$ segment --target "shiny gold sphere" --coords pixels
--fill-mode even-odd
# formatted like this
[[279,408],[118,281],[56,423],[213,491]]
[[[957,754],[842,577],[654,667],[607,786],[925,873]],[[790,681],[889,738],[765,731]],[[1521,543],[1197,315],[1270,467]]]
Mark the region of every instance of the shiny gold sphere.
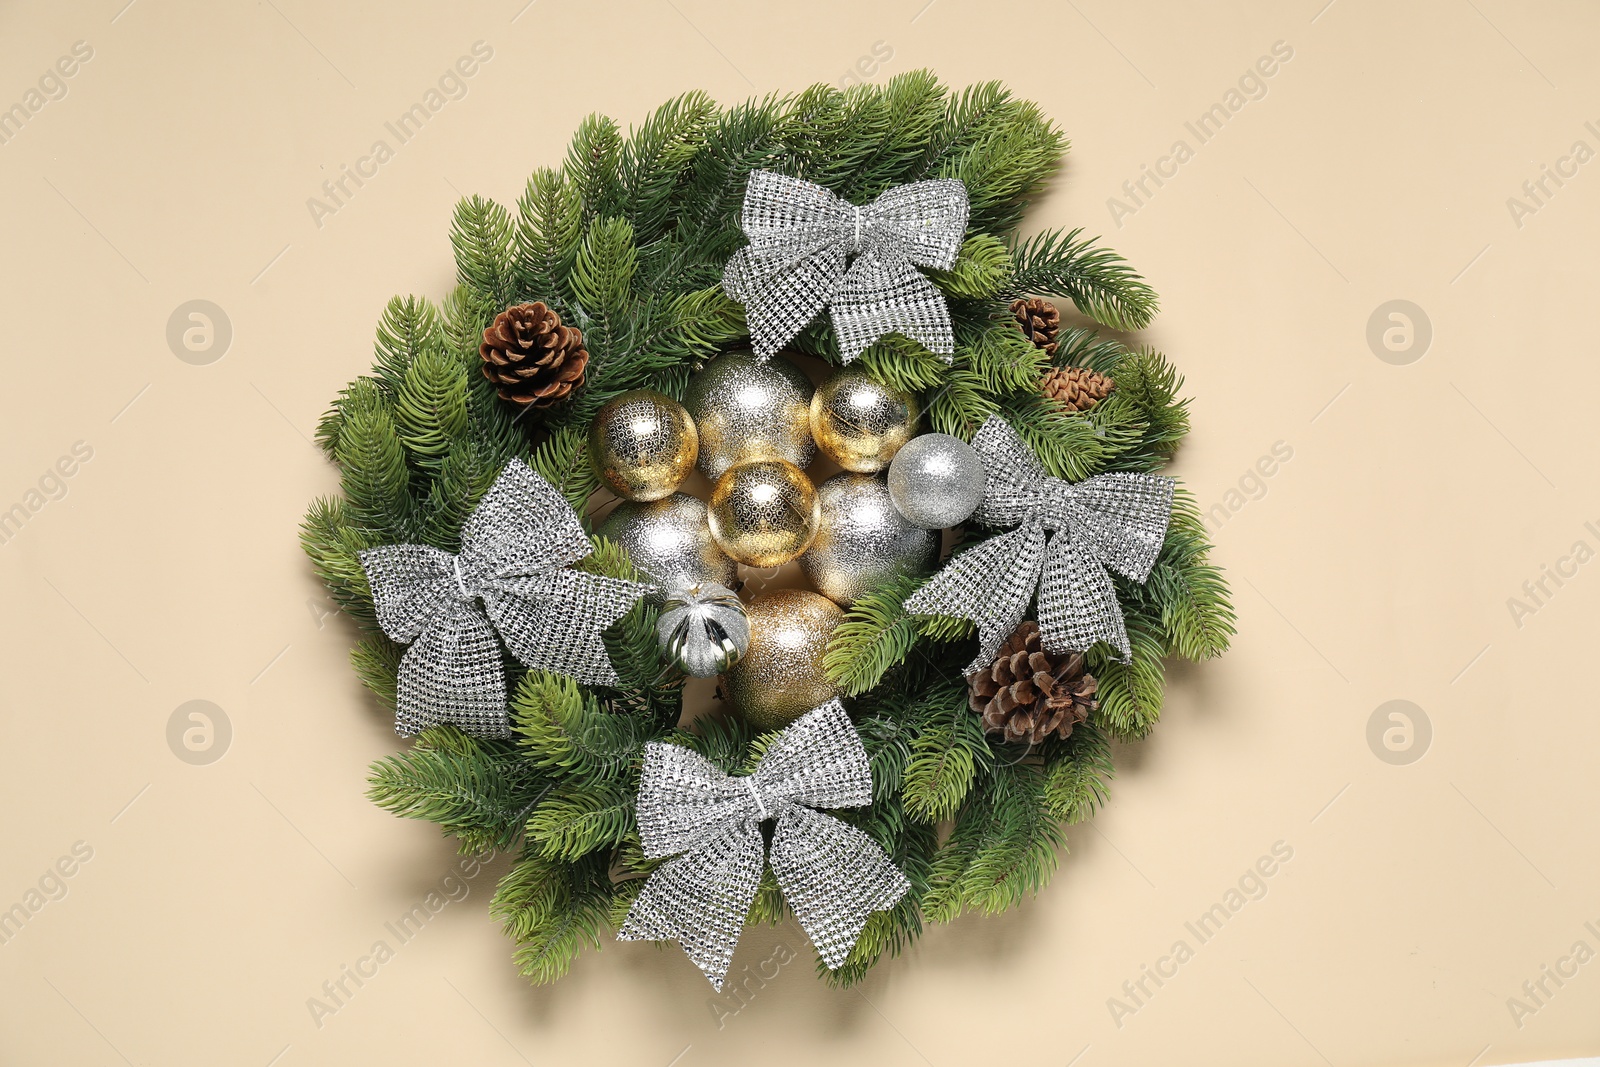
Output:
[[816,491],[807,476],[790,462],[771,459],[745,463],[729,468],[717,481],[708,509],[711,534],[723,551],[737,561],[762,568],[784,564],[804,552],[815,536],[820,520],[820,508]]
[[713,359],[690,379],[684,400],[700,434],[699,467],[710,480],[718,479],[728,467],[759,459],[781,459],[804,469],[815,454],[809,427],[809,408],[813,387],[804,372],[780,354],[763,363],[748,352],[731,352]]
[[830,636],[845,616],[841,609],[821,595],[801,590],[780,590],[755,597],[746,607],[751,642],[744,654],[724,677],[726,695],[751,724],[762,730],[777,730],[813,708],[839,695],[822,666]]
[[592,462],[605,485],[626,500],[649,502],[671,495],[694,467],[699,441],[696,427],[685,408],[663,394],[648,390],[633,390],[619,395],[602,406],[591,425],[589,447]]
[[915,397],[878,382],[861,370],[848,368],[837,372],[815,391],[809,407],[809,424],[816,446],[846,470],[863,473],[881,471],[914,433],[919,411]]

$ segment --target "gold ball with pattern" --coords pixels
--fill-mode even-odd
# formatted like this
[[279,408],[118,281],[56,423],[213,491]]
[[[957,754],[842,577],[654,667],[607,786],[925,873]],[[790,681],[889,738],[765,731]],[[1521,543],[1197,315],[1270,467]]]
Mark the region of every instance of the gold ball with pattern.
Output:
[[913,435],[919,413],[918,404],[914,396],[878,382],[859,369],[847,368],[837,372],[817,389],[811,399],[808,416],[812,437],[823,452],[846,470],[861,473],[875,472],[887,467],[895,454]]
[[882,475],[843,472],[826,480],[817,489],[822,520],[816,538],[799,560],[808,580],[817,590],[842,607],[851,607],[862,595],[904,573],[928,570],[934,560],[939,541],[937,532],[917,527],[896,509]]
[[782,459],[802,469],[810,464],[815,452],[809,426],[809,407],[813,390],[810,380],[796,365],[779,354],[762,363],[749,352],[731,352],[711,360],[689,380],[684,403],[699,430],[699,468],[709,479],[716,480],[731,466],[760,459]]
[[711,533],[718,546],[734,560],[757,567],[774,567],[790,561],[806,550],[815,536],[821,517],[816,490],[805,474],[792,464],[782,460],[768,459],[740,464],[726,470],[718,480],[709,503],[708,515]]
[[627,500],[642,502],[657,501],[673,493],[694,467],[699,447],[698,430],[686,409],[667,396],[650,390],[633,390],[619,395],[602,406],[591,425],[589,445],[591,459],[600,478],[609,489]]
[[750,628],[750,646],[724,677],[724,692],[744,717],[760,730],[777,730],[813,708],[841,694],[822,666],[830,637],[845,615],[837,605],[816,593],[800,590],[780,590],[755,597],[745,608]]
[[707,507],[702,501],[686,493],[676,492],[663,499],[649,502],[623,501],[617,505],[595,531],[628,551],[633,566],[663,586],[715,583],[730,587],[737,581],[736,563],[721,550],[711,535]]

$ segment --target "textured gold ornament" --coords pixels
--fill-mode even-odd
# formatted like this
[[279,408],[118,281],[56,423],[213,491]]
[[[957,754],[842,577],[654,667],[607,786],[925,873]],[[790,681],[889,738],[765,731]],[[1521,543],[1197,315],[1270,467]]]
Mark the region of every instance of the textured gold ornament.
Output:
[[845,615],[839,607],[821,595],[801,590],[780,590],[755,597],[746,607],[751,642],[744,654],[724,677],[726,695],[750,723],[763,731],[777,729],[813,708],[840,694],[823,669],[823,659],[830,637]]
[[803,472],[787,461],[771,459],[740,464],[727,470],[717,482],[708,508],[711,534],[723,551],[736,560],[757,567],[773,567],[787,562],[804,552],[814,537],[820,521],[820,508],[815,488]]
[[874,472],[884,469],[914,432],[919,412],[915,397],[878,382],[859,370],[845,369],[836,373],[818,388],[811,399],[808,416],[813,440],[822,451],[847,471]]
[[657,501],[647,502],[622,501],[612,511],[595,532],[626,549],[634,566],[662,585],[670,586],[700,583],[717,583],[730,587],[737,579],[735,562],[722,551],[711,536],[706,505],[695,497],[679,492]]
[[709,479],[716,480],[731,466],[760,459],[782,459],[803,470],[815,454],[809,427],[809,406],[813,392],[810,381],[799,368],[779,354],[766,363],[757,362],[749,352],[732,352],[716,357],[690,379],[684,401],[699,431],[699,468]]
[[845,472],[825,480],[817,490],[822,520],[816,538],[799,560],[808,579],[819,592],[846,608],[866,593],[900,574],[926,570],[933,564],[938,544],[937,532],[919,528],[897,511],[882,476]]
[[663,394],[648,390],[633,390],[619,395],[600,408],[591,427],[589,443],[591,460],[606,486],[627,500],[647,502],[661,499],[674,492],[694,466],[698,448],[698,430],[685,408]]

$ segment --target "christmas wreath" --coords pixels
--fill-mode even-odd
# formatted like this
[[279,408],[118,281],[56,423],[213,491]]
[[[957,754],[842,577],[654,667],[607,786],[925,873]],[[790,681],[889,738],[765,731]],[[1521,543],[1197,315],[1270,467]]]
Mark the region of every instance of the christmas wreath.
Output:
[[[365,630],[351,662],[412,746],[374,764],[370,797],[398,815],[435,822],[465,850],[516,854],[489,907],[517,944],[515,963],[534,982],[553,982],[609,927],[625,939],[674,939],[720,985],[742,925],[795,917],[816,946],[822,975],[845,984],[963,911],[1000,912],[1044,886],[1064,846],[1063,826],[1089,817],[1106,795],[1112,743],[1145,737],[1160,715],[1164,658],[1206,659],[1226,649],[1234,618],[1196,507],[1161,469],[1189,427],[1178,373],[1162,354],[1062,320],[1052,296],[1117,332],[1147,326],[1157,297],[1124,260],[1077,230],[1018,236],[1025,208],[1060,166],[1068,142],[1038,108],[991,82],[956,93],[920,72],[843,91],[825,86],[721,109],[700,92],[670,100],[628,133],[598,114],[582,122],[563,165],[534,172],[514,210],[475,195],[458,203],[450,235],[460,283],[440,302],[397,297],[381,316],[374,369],[339,393],[317,434],[342,476],[342,495],[312,504],[302,543],[334,599]],[[687,676],[721,675],[717,710],[684,718],[682,687]],[[797,557],[811,589],[767,589],[750,579]],[[818,450],[842,470],[816,487],[804,470]],[[703,502],[679,488],[696,465],[716,487]],[[816,385],[791,356],[823,371]]]

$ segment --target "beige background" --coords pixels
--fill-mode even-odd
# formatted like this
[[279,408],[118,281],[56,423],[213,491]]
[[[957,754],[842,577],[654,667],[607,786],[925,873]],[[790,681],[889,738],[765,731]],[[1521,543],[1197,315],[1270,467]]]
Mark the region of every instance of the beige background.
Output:
[[[1506,1002],[1600,926],[1593,644],[1600,566],[1586,565],[1518,625],[1506,601],[1583,542],[1600,549],[1592,323],[1600,164],[1581,168],[1518,225],[1506,201],[1600,127],[1594,5],[1488,0],[975,4],[969,0],[744,5],[706,0],[367,5],[101,0],[0,11],[0,107],[19,100],[79,40],[94,54],[0,151],[0,190],[8,207],[0,307],[6,334],[0,510],[20,502],[78,441],[94,453],[0,550],[3,641],[0,909],[20,901],[78,841],[93,855],[0,951],[0,1059],[9,1064],[626,1063],[657,1067],[748,1062],[957,1065],[980,1057],[1040,1064],[1468,1065],[1600,1053],[1600,963],[1590,963],[1520,1021]],[[1004,917],[941,928],[855,991],[827,991],[794,927],[748,936],[737,961],[757,967],[785,943],[799,957],[731,1016],[677,952],[608,944],[555,989],[528,989],[485,907],[498,862],[318,1027],[307,1004],[448,873],[454,854],[431,826],[393,819],[363,799],[366,765],[398,744],[345,665],[352,630],[329,610],[294,540],[304,506],[336,480],[307,440],[332,393],[368,365],[376,315],[393,292],[442,295],[452,280],[446,222],[459,192],[513,200],[530,168],[559,159],[571,128],[592,108],[633,123],[668,95],[701,86],[724,102],[843,78],[877,49],[876,81],[926,64],[955,85],[1001,77],[1060,121],[1075,142],[1068,169],[1028,222],[1103,231],[1160,289],[1165,311],[1146,336],[1186,372],[1196,426],[1176,468],[1206,507],[1219,504],[1279,441],[1294,454],[1215,530],[1241,614],[1237,647],[1221,662],[1174,670],[1165,722],[1148,743],[1121,751],[1113,803],[1070,837],[1073,855],[1041,898]],[[319,228],[305,204],[480,39],[494,55],[413,140]],[[1266,86],[1134,213],[1114,222],[1106,201],[1157,159],[1277,41],[1294,50]],[[1278,841],[1294,851],[1266,888],[1120,1025],[1109,1005],[1203,913]],[[233,726],[224,758],[196,767],[168,749],[168,718],[189,699],[214,701]],[[168,348],[167,318],[193,298],[220,305],[234,334],[222,359],[192,366]],[[1394,298],[1423,308],[1434,337],[1419,361],[1392,366],[1368,347],[1368,317]],[[1415,701],[1432,726],[1424,758],[1394,766],[1368,747],[1368,719],[1389,699]]]

